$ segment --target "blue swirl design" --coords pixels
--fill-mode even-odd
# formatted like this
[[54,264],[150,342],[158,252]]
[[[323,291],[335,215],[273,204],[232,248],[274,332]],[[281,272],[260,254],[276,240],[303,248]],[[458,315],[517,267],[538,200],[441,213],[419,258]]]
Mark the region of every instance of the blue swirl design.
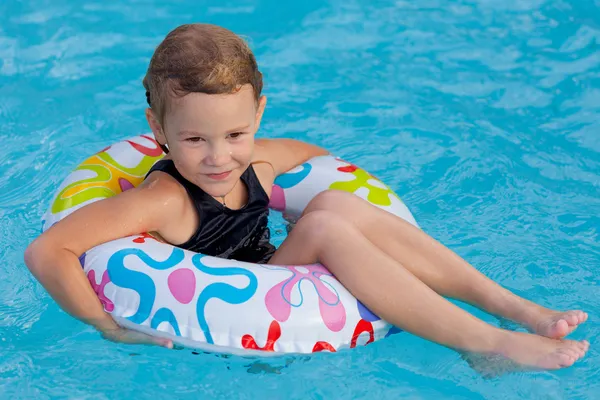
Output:
[[312,169],[312,165],[308,163],[301,164],[301,170],[297,172],[286,173],[279,176],[275,179],[274,183],[279,186],[283,189],[287,189],[297,185],[308,176]]
[[155,260],[142,250],[137,248],[126,248],[116,252],[109,258],[107,266],[109,277],[113,284],[123,288],[131,289],[137,292],[140,297],[140,303],[138,309],[135,314],[126,318],[134,323],[139,324],[143,323],[150,315],[156,296],[156,288],[152,278],[144,273],[127,269],[124,265],[124,258],[130,255],[135,255],[151,268],[158,270],[165,270],[179,264],[184,258],[184,253],[182,249],[175,248],[167,260],[163,261],[159,261]]
[[357,304],[359,312],[361,318],[369,322],[373,322],[381,319],[369,309],[361,302],[357,299]]
[[395,326],[392,326],[388,332],[385,336],[384,338],[388,338],[389,336],[403,332],[403,330]]
[[151,328],[157,329],[161,322],[169,322],[173,328],[177,336],[181,336],[181,335],[177,320],[174,314],[170,309],[166,308],[162,308],[157,310],[151,321]]
[[217,268],[209,267],[202,263],[202,258],[206,256],[201,254],[197,254],[192,257],[192,262],[197,269],[206,274],[216,276],[228,276],[241,275],[246,276],[249,280],[249,284],[244,288],[240,289],[225,283],[213,283],[205,287],[199,296],[196,308],[197,316],[199,324],[205,335],[207,343],[214,344],[210,330],[204,314],[205,307],[208,301],[212,298],[217,298],[231,304],[240,304],[246,302],[255,294],[257,287],[257,278],[253,273],[245,269],[238,267]]
[[85,251],[79,258],[79,261],[82,268],[84,268],[85,267],[86,253]]
[[[369,309],[361,302],[357,298],[357,302],[359,313],[362,319],[366,321],[371,322],[379,321],[380,317],[375,314]],[[386,338],[392,335],[397,334],[403,332],[403,330],[397,327],[392,325],[384,337]]]

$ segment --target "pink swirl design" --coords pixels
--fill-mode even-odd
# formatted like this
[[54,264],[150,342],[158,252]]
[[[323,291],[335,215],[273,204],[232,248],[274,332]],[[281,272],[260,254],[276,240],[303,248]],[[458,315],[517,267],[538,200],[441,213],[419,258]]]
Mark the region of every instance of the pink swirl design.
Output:
[[112,312],[114,309],[114,304],[111,300],[107,298],[104,292],[105,287],[110,281],[108,270],[105,270],[102,276],[101,284],[96,284],[96,278],[94,270],[90,270],[87,275],[89,281],[93,289],[96,293],[105,310],[108,312]]
[[[320,314],[325,325],[333,332],[339,332],[344,326],[346,322],[346,312],[339,295],[333,286],[321,279],[322,276],[333,276],[328,270],[319,264],[314,265],[296,266],[280,266],[293,273],[291,277],[272,287],[267,293],[265,297],[265,302],[267,309],[273,318],[280,322],[285,322],[290,316],[292,307],[298,308],[303,304],[304,298],[300,283],[305,280],[310,282],[317,292],[318,297]],[[296,287],[299,292],[300,300],[296,303],[292,303],[292,292]]]

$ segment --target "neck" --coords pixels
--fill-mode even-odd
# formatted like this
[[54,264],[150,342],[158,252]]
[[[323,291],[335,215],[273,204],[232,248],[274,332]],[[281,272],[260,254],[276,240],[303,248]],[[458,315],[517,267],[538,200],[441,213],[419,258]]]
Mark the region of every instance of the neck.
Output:
[[238,180],[234,185],[230,191],[231,192],[226,193],[222,195],[216,196],[215,199],[217,199],[219,202],[219,198],[223,206],[227,206],[226,201],[226,197],[235,191],[237,184],[240,181]]

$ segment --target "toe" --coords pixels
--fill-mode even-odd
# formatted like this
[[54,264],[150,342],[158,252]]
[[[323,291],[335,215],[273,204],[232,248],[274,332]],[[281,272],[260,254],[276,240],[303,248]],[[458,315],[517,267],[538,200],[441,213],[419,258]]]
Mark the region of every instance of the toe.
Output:
[[578,324],[580,321],[580,319],[578,315],[578,312],[570,312],[563,315],[562,314],[562,319],[563,319],[567,322],[569,326],[573,326]]
[[587,352],[589,348],[589,344],[590,345],[588,341],[587,340],[583,340],[582,342],[584,346],[584,351]]
[[586,341],[581,341],[577,342],[574,342],[571,348],[576,349],[577,353],[578,351],[579,358],[583,357],[587,351],[589,347],[589,343]]
[[569,330],[569,326],[568,322],[564,319],[559,319],[555,324],[554,331],[554,335],[558,337],[566,336]]
[[557,359],[558,365],[561,367],[568,367],[574,364],[575,360],[576,359],[567,354],[563,353],[559,353]]
[[579,344],[575,347],[574,348],[577,352],[578,358],[580,358],[584,356],[586,351],[585,347],[586,346],[581,343],[577,343]]
[[568,355],[570,357],[574,360],[577,360],[580,356],[580,350],[575,347],[567,347],[569,348],[564,348],[559,350],[559,353],[562,354]]

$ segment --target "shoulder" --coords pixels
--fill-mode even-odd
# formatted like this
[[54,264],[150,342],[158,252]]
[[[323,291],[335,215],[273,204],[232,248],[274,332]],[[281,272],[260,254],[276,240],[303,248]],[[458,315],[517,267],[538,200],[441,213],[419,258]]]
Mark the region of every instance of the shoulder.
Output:
[[116,203],[123,203],[123,206],[129,208],[139,207],[145,214],[152,215],[152,219],[156,221],[153,228],[159,228],[167,221],[182,214],[190,200],[186,190],[173,176],[161,171],[153,171],[140,185],[114,197]]
[[294,139],[281,138],[277,139],[255,139],[255,152],[253,160],[254,163],[263,162],[269,164],[271,167],[275,176],[280,175],[301,164],[314,157],[329,154],[328,151],[318,146]]
[[178,182],[173,176],[161,171],[153,171],[139,188],[141,197],[152,203],[148,208],[158,215],[159,220],[155,224],[155,228],[153,232],[158,233],[161,238],[171,243],[182,243],[187,241],[200,224],[200,216],[197,211],[193,200],[188,193],[185,187]]
[[166,217],[167,221],[176,221],[188,215],[190,211],[194,211],[193,202],[184,186],[178,182],[175,178],[167,173],[160,171],[153,171],[140,186],[136,188],[137,192],[136,197],[141,198],[148,208],[158,211]]
[[186,190],[174,177],[167,173],[159,170],[151,172],[141,185],[136,188],[137,190],[146,194],[158,198],[174,195],[179,198],[186,194]]
[[102,243],[140,233],[147,232],[156,232],[171,231],[175,225],[183,220],[186,214],[191,212],[185,202],[189,200],[184,188],[174,179],[165,173],[154,172],[141,185],[109,198],[91,203],[75,211],[54,225],[41,235],[38,241],[47,244],[46,248],[64,248],[78,255]]

